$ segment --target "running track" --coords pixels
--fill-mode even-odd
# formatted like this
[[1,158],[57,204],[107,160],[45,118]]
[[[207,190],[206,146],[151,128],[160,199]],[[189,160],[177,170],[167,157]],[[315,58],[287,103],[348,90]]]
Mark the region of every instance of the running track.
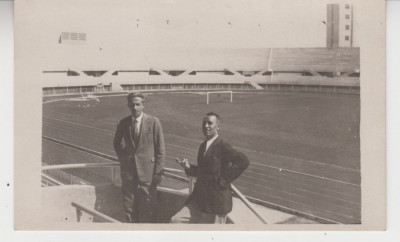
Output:
[[[236,147],[246,153],[252,162],[250,166],[234,184],[247,196],[265,201],[273,206],[322,219],[327,222],[350,224],[361,224],[361,202],[360,171],[353,169],[305,160],[254,151]],[[43,117],[43,135],[52,138],[97,151],[108,155],[115,156],[112,144],[115,124],[104,120],[94,126],[90,120],[81,119],[71,114],[46,111]],[[166,158],[167,167],[179,168],[174,161],[175,157],[185,157],[196,161],[198,146],[203,141],[165,133],[165,137],[167,153]],[[43,140],[43,146],[55,146],[49,141]]]

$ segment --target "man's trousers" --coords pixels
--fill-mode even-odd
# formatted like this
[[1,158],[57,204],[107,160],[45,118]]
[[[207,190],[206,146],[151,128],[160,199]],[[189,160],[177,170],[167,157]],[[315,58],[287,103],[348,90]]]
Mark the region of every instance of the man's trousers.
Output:
[[156,187],[150,187],[139,184],[138,181],[132,181],[126,180],[122,181],[123,203],[125,214],[126,222],[131,223],[156,223],[156,214],[155,210],[156,208],[156,204],[157,192]]
[[211,224],[225,224],[227,219],[227,214],[219,214],[221,215],[205,213],[200,211],[194,207],[191,207],[185,206],[171,218],[171,223],[190,223]]

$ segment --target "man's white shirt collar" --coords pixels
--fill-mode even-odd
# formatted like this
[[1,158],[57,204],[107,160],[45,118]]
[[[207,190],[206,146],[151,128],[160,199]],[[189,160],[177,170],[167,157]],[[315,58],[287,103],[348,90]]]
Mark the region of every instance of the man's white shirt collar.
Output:
[[136,119],[138,123],[139,127],[140,127],[142,120],[143,116],[143,112],[142,112],[139,117],[135,118],[132,114],[132,120],[134,123],[135,119]]
[[207,141],[206,142],[206,148],[205,152],[207,152],[208,149],[218,136],[218,134],[211,139]]

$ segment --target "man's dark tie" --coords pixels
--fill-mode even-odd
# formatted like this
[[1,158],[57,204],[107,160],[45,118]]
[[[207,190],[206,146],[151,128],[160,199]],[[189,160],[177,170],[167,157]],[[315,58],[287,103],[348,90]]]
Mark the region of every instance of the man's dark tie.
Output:
[[137,120],[135,119],[134,118],[133,133],[133,138],[135,145],[137,145],[139,136],[139,125]]
[[200,151],[199,151],[201,159],[203,157],[204,157],[206,149],[206,142],[208,141],[206,141],[202,143],[200,147]]

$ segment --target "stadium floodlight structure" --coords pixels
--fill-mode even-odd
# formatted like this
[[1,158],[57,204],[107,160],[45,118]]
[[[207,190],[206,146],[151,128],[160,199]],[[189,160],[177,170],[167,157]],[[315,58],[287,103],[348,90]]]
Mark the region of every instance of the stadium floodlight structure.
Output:
[[231,91],[210,91],[212,92],[208,92],[206,93],[207,97],[207,105],[209,104],[210,100],[210,94],[214,94],[218,95],[220,94],[229,93],[230,95],[230,101],[232,104],[233,100],[233,92]]

